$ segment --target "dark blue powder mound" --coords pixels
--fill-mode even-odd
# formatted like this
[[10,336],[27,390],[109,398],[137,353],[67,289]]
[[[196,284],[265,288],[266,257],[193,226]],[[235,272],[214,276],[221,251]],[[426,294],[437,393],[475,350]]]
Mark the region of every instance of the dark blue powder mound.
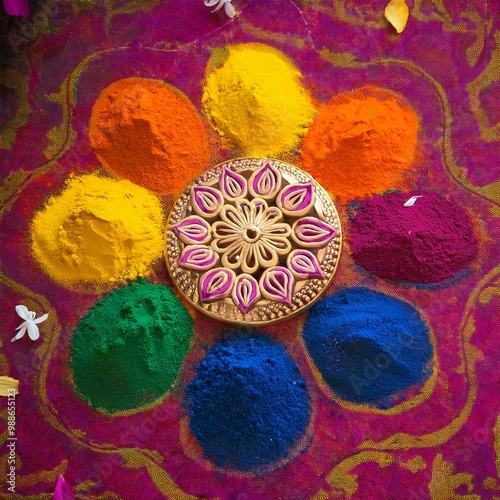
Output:
[[383,294],[359,287],[347,289],[319,301],[311,310],[303,330],[303,335],[307,349],[318,370],[333,392],[343,399],[358,404],[367,404],[385,409],[394,405],[394,396],[401,396],[401,391],[423,382],[431,375],[433,350],[429,337],[428,328],[413,305]]
[[195,378],[187,388],[187,402],[191,431],[197,439],[206,457],[218,466],[231,470],[254,472],[264,471],[281,459],[287,458],[291,449],[302,437],[310,420],[311,408],[305,382],[292,358],[285,351],[285,347],[274,342],[268,336],[228,336],[209,350],[206,356],[199,364]]

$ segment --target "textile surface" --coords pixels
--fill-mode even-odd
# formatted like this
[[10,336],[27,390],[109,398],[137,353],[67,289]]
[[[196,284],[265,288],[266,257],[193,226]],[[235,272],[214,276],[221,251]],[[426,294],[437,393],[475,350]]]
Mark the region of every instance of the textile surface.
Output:
[[[5,481],[8,455],[7,398],[0,399],[0,481],[2,498],[50,498],[61,473],[79,498],[174,499],[216,498],[226,500],[357,498],[361,499],[458,498],[475,499],[500,497],[500,408],[498,390],[500,382],[498,336],[500,292],[500,226],[500,145],[500,58],[499,3],[492,1],[416,0],[410,4],[410,18],[406,29],[399,36],[383,18],[385,2],[331,1],[233,0],[239,16],[231,21],[222,10],[213,15],[201,0],[104,0],[79,0],[34,3],[32,15],[26,22],[2,20],[3,40],[0,79],[0,287],[1,335],[0,374],[20,379],[20,392],[16,399],[16,490],[11,494]],[[404,402],[388,411],[355,406],[328,396],[305,354],[300,332],[304,316],[265,328],[287,346],[307,382],[314,410],[306,450],[287,464],[256,476],[219,471],[204,459],[188,431],[183,403],[184,388],[193,375],[193,366],[228,326],[195,314],[195,339],[174,390],[152,406],[110,417],[94,410],[75,395],[69,363],[72,330],[100,295],[73,292],[56,284],[34,263],[29,244],[29,223],[48,196],[61,188],[70,173],[91,172],[101,168],[89,144],[88,130],[91,107],[101,90],[119,78],[135,76],[164,80],[184,92],[202,115],[211,136],[212,154],[209,167],[238,154],[221,142],[202,111],[201,99],[206,64],[214,48],[241,42],[261,42],[287,53],[304,75],[304,84],[317,102],[325,104],[336,95],[370,83],[402,94],[418,113],[421,123],[411,188],[433,190],[466,208],[473,218],[480,244],[479,254],[471,266],[449,281],[435,286],[416,286],[380,280],[356,267],[345,245],[329,294],[345,286],[365,286],[414,304],[431,327],[435,351],[433,378]],[[50,318],[40,325],[41,339],[10,342],[20,321],[14,307],[19,303]],[[154,264],[154,281],[171,284],[163,262]],[[348,206],[337,203],[344,225],[349,228]],[[300,155],[296,150],[286,160],[300,165]],[[161,201],[167,213],[174,200],[164,196]]]

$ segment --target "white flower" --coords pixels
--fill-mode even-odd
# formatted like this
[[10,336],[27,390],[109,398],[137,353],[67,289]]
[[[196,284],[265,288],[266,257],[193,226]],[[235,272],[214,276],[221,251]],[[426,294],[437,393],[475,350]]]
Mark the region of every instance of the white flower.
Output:
[[43,315],[39,318],[35,320],[36,314],[34,311],[30,311],[23,305],[17,305],[15,308],[16,312],[21,318],[25,320],[22,324],[17,327],[16,330],[19,330],[15,337],[11,339],[11,343],[23,337],[27,330],[29,336],[31,340],[37,340],[39,337],[39,330],[37,324],[40,324],[48,318],[48,314],[47,313]]
[[410,207],[414,205],[417,199],[423,196],[424,195],[415,195],[417,196],[413,196],[407,200],[404,204],[404,207]]
[[213,13],[219,10],[223,7],[227,16],[231,18],[234,18],[236,14],[236,11],[234,7],[231,3],[231,0],[204,0],[205,5],[209,7],[211,7],[217,5],[215,9],[211,11]]

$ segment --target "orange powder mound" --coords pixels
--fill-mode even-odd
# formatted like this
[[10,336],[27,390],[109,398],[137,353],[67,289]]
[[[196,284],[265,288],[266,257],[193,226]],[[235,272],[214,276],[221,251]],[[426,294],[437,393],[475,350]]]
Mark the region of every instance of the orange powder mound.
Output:
[[325,108],[319,113],[303,140],[302,150],[303,168],[316,178],[323,186],[341,199],[348,200],[404,186],[404,172],[408,170],[414,159],[419,120],[414,110],[400,98],[390,91],[373,87],[364,87],[353,92],[339,95]]
[[177,195],[185,186],[205,168],[210,156],[207,134],[196,111],[187,98],[180,91],[158,80],[138,78],[126,78],[115,82],[103,90],[93,106],[90,121],[89,136],[92,147],[100,161],[112,172],[142,186],[159,193]]

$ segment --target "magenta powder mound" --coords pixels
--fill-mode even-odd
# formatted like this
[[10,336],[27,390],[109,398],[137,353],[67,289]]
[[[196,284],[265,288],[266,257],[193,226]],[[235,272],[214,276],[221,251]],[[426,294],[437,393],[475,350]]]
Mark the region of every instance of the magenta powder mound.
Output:
[[465,209],[434,193],[421,191],[406,193],[395,192],[369,197],[362,200],[350,225],[349,243],[352,256],[357,263],[368,271],[384,279],[425,284],[438,283],[453,277],[456,273],[469,265],[477,255],[479,245],[472,222]]

